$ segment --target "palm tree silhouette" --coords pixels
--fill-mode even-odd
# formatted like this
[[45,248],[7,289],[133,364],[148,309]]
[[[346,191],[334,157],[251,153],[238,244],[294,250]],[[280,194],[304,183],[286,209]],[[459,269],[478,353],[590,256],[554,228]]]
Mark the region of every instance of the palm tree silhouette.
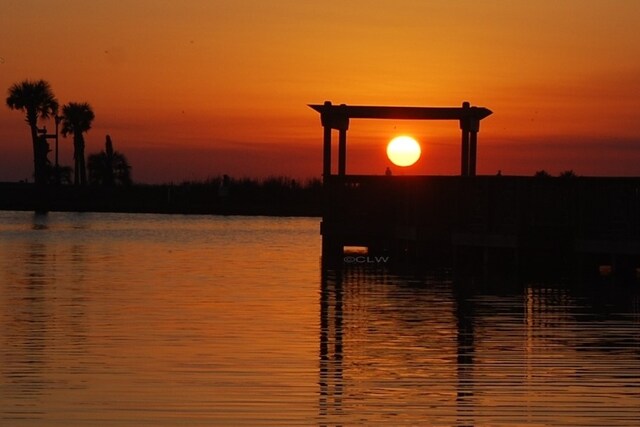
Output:
[[132,183],[131,176],[131,167],[124,154],[113,150],[113,145],[110,136],[106,136],[105,150],[99,153],[90,155],[88,159],[89,180],[91,184],[110,186],[117,185],[129,185]]
[[71,102],[63,106],[62,111],[62,129],[61,133],[65,137],[69,134],[73,133],[74,145],[74,158],[75,162],[74,175],[74,185],[86,185],[86,173],[84,153],[85,142],[83,134],[89,130],[95,115],[90,105],[86,102],[80,103]]
[[34,177],[36,185],[41,186],[45,184],[47,180],[47,155],[49,151],[46,139],[38,135],[37,123],[38,119],[46,119],[57,112],[58,107],[58,103],[48,82],[41,80],[33,81],[29,80],[25,80],[14,84],[9,88],[6,103],[9,108],[13,110],[20,110],[26,113],[26,121],[30,127],[34,158]]

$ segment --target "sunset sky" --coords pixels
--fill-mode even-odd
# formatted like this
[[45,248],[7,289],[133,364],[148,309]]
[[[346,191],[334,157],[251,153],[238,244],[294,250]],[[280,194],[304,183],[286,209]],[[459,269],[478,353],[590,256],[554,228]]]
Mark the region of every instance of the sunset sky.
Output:
[[[0,110],[0,182],[31,178],[33,164],[29,132],[22,113],[9,110],[4,103],[10,85],[25,79],[47,79],[60,103],[89,101],[97,117],[86,137],[88,154],[102,149],[106,133],[133,164],[133,180],[145,182],[176,182],[220,175],[259,177],[280,174],[304,179],[321,176],[322,132],[318,115],[305,105],[325,102],[368,105],[458,106],[464,101],[491,109],[495,114],[482,121],[479,137],[478,174],[532,174],[542,168],[553,174],[572,168],[579,175],[640,175],[640,0],[523,1],[331,0],[320,2],[293,0],[131,0],[124,2],[108,0],[2,0],[0,19],[0,86],[3,104]],[[414,166],[394,173],[459,174],[459,134],[458,123],[373,121],[353,121],[349,130],[348,173],[383,173],[388,164],[385,145],[396,134],[409,133],[422,142],[423,158]],[[72,140],[61,138],[61,164],[72,165]]]

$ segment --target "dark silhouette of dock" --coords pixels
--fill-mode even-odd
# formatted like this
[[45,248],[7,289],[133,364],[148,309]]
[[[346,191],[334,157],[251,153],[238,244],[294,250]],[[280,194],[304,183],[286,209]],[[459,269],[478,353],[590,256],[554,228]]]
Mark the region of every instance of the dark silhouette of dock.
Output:
[[[326,103],[311,107],[321,113],[324,130],[324,194],[321,230],[324,257],[340,260],[345,246],[360,246],[368,248],[369,253],[388,254],[393,258],[416,259],[436,265],[487,269],[491,265],[540,268],[575,267],[597,274],[610,269],[620,275],[637,277],[640,266],[640,178],[577,177],[573,176],[556,177],[476,176],[475,167],[479,121],[491,113],[488,109],[463,104],[462,108],[363,107],[334,106]],[[346,170],[346,134],[349,118],[374,118],[459,120],[462,133],[461,156],[461,176],[429,176],[347,175]],[[331,132],[334,128],[339,131],[338,174],[331,174]]]

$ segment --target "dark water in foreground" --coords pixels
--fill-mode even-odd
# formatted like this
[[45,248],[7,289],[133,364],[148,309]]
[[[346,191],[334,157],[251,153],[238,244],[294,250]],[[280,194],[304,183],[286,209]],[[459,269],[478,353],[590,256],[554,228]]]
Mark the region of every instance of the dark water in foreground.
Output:
[[53,213],[43,217],[21,212],[0,212],[0,426],[28,426],[329,425],[554,426],[637,426],[640,415],[640,290],[609,285],[597,287],[565,286],[560,282],[475,286],[442,278],[396,272],[383,262],[370,265],[351,263],[342,270],[321,271],[318,219],[309,219]]

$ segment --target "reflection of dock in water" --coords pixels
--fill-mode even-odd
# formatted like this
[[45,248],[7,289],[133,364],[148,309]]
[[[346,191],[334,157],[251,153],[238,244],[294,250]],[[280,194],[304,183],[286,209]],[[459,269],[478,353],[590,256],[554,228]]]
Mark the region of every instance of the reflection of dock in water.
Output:
[[343,349],[342,345],[343,325],[343,310],[342,301],[343,297],[342,278],[341,272],[322,270],[320,305],[320,353],[319,357],[320,363],[319,370],[320,374],[319,383],[320,388],[319,397],[319,414],[321,418],[331,417],[341,410],[343,387],[342,367]]
[[[326,104],[310,106],[320,113],[324,132],[324,209],[321,229],[324,256],[340,259],[344,246],[364,246],[371,252],[430,261],[434,264],[487,269],[493,264],[513,266],[518,269],[531,264],[536,269],[543,265],[553,268],[569,266],[596,273],[605,267],[623,277],[637,277],[640,266],[640,178],[476,176],[477,138],[480,121],[491,114],[490,110],[465,104],[460,108],[350,106]],[[462,132],[460,176],[376,176],[347,174],[346,151],[349,120],[363,118],[409,120],[458,120]],[[337,174],[332,169],[332,130],[339,132]]]
[[638,373],[638,291],[631,287],[619,287],[603,299],[596,291],[555,285],[513,283],[503,286],[481,286],[463,279],[452,281],[405,274],[393,274],[388,267],[351,264],[342,268],[323,269],[320,299],[319,383],[318,426],[356,425],[512,425],[514,419],[526,420],[525,425],[611,425],[611,413],[624,425],[634,425],[639,414]]
[[323,268],[320,299],[319,410],[319,426],[347,425],[356,420],[365,425],[402,425],[403,420],[453,420],[460,426],[473,425],[474,403],[473,357],[474,351],[474,310],[466,288],[452,293],[450,283],[441,283],[430,289],[421,287],[426,284],[422,281],[415,287],[404,278],[395,277],[384,270],[354,266],[350,268],[336,270]]

